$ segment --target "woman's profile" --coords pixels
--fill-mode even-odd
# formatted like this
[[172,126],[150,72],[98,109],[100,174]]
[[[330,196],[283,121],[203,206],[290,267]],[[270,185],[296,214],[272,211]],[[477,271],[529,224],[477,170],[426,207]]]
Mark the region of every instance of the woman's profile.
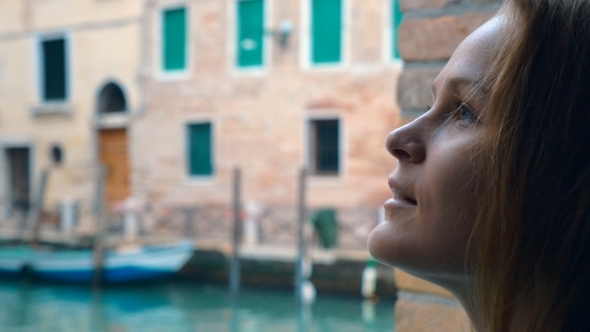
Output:
[[399,161],[388,182],[394,196],[385,203],[386,220],[375,228],[369,238],[369,251],[378,260],[446,288],[461,301],[476,331],[590,331],[590,0],[507,0],[496,16],[473,33],[460,45],[433,84],[434,103],[426,113],[411,123],[394,131],[386,139],[386,149]]

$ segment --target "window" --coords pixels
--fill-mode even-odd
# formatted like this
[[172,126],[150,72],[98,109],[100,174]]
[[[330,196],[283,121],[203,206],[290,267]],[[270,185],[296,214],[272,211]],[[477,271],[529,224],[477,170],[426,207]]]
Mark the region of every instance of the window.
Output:
[[263,65],[264,43],[264,0],[237,0],[237,17],[238,21],[237,26],[237,63],[238,67],[258,67]]
[[329,64],[340,63],[342,56],[342,31],[343,27],[342,12],[342,0],[311,0],[311,59],[313,64]]
[[400,26],[403,19],[403,13],[400,5],[399,0],[391,0],[391,50],[392,59],[396,60],[400,60],[401,58],[399,51],[399,47],[398,32]]
[[65,101],[67,98],[67,90],[68,86],[67,77],[67,61],[66,50],[67,44],[65,38],[61,37],[59,38],[45,39],[41,41],[41,81],[42,97],[43,101]]
[[188,125],[188,167],[189,175],[194,176],[209,176],[213,174],[212,149],[212,127],[211,123],[198,123]]
[[117,84],[110,82],[103,87],[99,95],[98,104],[98,108],[99,114],[113,113],[117,113],[124,112],[127,110],[126,102],[124,94],[121,88]]
[[335,119],[331,119],[329,120],[314,120],[310,121],[310,161],[311,171],[317,175],[338,175],[340,168],[339,124],[339,120]]
[[162,66],[164,71],[181,71],[186,69],[187,35],[186,8],[182,7],[168,10],[164,10],[162,21]]
[[64,155],[62,146],[59,144],[53,144],[50,150],[51,161],[52,161],[54,165],[58,165],[62,164],[63,160],[63,155]]

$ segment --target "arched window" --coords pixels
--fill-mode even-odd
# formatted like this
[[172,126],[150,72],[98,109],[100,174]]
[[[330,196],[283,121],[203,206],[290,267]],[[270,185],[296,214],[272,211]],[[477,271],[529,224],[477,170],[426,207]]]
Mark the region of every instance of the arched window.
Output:
[[122,90],[117,84],[110,82],[103,87],[99,95],[98,108],[99,114],[104,114],[121,112],[125,112],[127,108],[126,102],[124,94]]

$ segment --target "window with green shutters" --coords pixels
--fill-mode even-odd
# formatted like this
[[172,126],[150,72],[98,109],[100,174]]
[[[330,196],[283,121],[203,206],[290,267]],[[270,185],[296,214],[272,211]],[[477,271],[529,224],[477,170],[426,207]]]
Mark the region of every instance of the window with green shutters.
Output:
[[186,8],[182,7],[163,11],[162,24],[162,62],[163,70],[168,71],[177,71],[186,69],[187,31]]
[[401,56],[399,50],[399,43],[398,34],[399,28],[403,19],[403,15],[399,1],[400,0],[392,0],[391,7],[391,20],[392,28],[391,26],[392,31],[391,36],[392,37],[391,44],[392,48],[391,50],[392,58],[395,60],[400,60]]
[[238,67],[259,67],[263,65],[264,43],[264,0],[237,0],[237,43],[236,47],[237,51],[237,63]]
[[188,124],[188,136],[187,134],[188,142],[188,167],[189,175],[194,176],[209,176],[213,174],[212,145],[213,141],[212,132],[212,124],[209,123]]
[[311,59],[313,64],[329,64],[340,63],[342,56],[342,28],[343,30],[342,3],[345,0],[309,0],[311,3]]
[[63,101],[67,99],[67,72],[66,41],[63,37],[56,39],[50,39],[41,41],[41,59],[42,69],[41,73],[42,77],[42,97],[44,101]]

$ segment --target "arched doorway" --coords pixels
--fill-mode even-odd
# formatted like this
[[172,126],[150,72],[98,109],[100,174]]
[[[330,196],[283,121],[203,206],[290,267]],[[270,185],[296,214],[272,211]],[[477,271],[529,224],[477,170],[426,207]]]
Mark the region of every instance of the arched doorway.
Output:
[[[106,198],[107,202],[120,201],[126,199],[130,194],[128,146],[127,131],[127,127],[120,127],[116,128],[101,128],[98,133],[99,157],[101,164],[105,167],[107,172],[106,181]],[[100,91],[97,102],[98,116],[101,117],[127,112],[127,104],[123,89],[113,82],[108,82]]]

